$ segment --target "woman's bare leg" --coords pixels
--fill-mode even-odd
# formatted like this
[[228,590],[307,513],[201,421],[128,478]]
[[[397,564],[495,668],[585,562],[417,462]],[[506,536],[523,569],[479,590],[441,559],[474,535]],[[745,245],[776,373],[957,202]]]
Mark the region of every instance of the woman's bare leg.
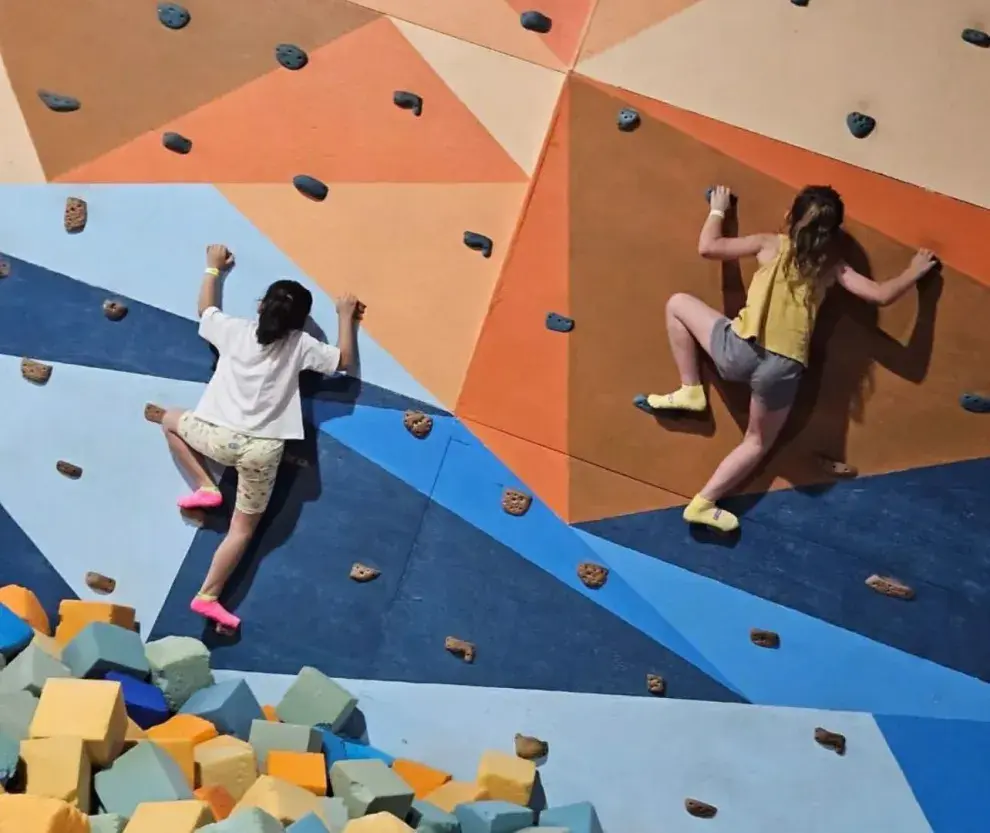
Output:
[[189,446],[178,433],[178,423],[185,411],[177,409],[167,409],[162,420],[162,428],[170,449],[183,471],[190,479],[194,488],[215,488],[214,482],[203,461],[201,455]]
[[671,349],[680,376],[681,386],[677,391],[667,394],[651,394],[647,399],[649,407],[660,410],[682,410],[703,411],[708,405],[701,383],[698,350],[699,346],[708,354],[713,328],[722,315],[696,297],[683,293],[675,293],[669,300],[666,307],[666,322]]

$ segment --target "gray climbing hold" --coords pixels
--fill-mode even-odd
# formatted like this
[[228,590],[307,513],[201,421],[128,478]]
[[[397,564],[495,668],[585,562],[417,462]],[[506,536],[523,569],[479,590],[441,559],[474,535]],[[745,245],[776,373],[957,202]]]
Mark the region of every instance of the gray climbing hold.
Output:
[[490,258],[493,250],[493,241],[489,238],[478,233],[468,231],[464,233],[464,244],[470,249],[481,252],[485,258]]
[[183,29],[190,21],[190,13],[183,6],[173,3],[158,3],[158,19],[165,27],[175,30]]
[[[710,186],[705,193],[705,201],[710,204],[714,186]],[[730,192],[730,205],[734,207],[737,204],[738,198],[736,194]]]
[[520,20],[522,27],[530,31],[542,34],[546,34],[550,32],[552,27],[552,20],[548,17],[540,12],[536,11],[526,11],[521,14]]
[[178,154],[186,155],[192,150],[192,143],[190,139],[176,132],[165,132],[162,137],[162,143],[165,148]]
[[51,110],[57,112],[72,112],[80,109],[81,105],[80,101],[74,97],[62,95],[43,90],[39,90],[38,95],[42,102]]
[[548,330],[564,333],[570,333],[574,328],[574,320],[554,312],[549,312],[546,318],[546,326]]
[[968,43],[983,48],[990,48],[990,34],[984,31],[973,28],[965,28],[962,33],[962,39]]
[[618,115],[617,122],[619,130],[626,132],[630,132],[638,128],[641,123],[641,118],[639,114],[636,110],[629,108],[625,108],[620,111]]
[[649,405],[647,396],[643,394],[637,394],[633,400],[633,406],[652,415],[657,412]]
[[960,404],[962,408],[973,413],[990,413],[990,396],[985,396],[975,393],[964,393],[960,398]]
[[849,130],[854,137],[860,139],[866,138],[872,133],[876,126],[876,120],[868,115],[857,112],[851,112],[847,117],[846,122]]
[[791,0],[791,3],[796,6],[805,7],[809,5],[809,0]]
[[329,191],[328,186],[321,181],[309,175],[298,175],[293,178],[293,184],[300,193],[316,201],[322,201],[326,199]]
[[396,106],[402,109],[410,110],[416,116],[420,116],[422,112],[423,102],[422,97],[416,94],[406,91],[396,91],[393,96],[393,101]]
[[308,56],[306,52],[297,46],[290,44],[279,44],[275,50],[275,55],[278,63],[288,70],[299,70],[305,67],[308,63]]

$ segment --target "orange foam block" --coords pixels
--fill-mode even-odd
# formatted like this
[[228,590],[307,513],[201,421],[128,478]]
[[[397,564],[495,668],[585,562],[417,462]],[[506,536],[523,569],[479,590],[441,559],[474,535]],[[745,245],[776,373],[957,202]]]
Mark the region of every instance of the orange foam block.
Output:
[[420,800],[453,779],[451,774],[438,770],[421,763],[406,759],[399,758],[393,761],[392,768],[408,785],[412,787],[416,798]]
[[127,728],[125,734],[125,750],[133,747],[138,742],[147,739],[147,735],[144,729],[139,726],[128,716],[127,723]]
[[192,833],[205,825],[215,821],[209,806],[200,800],[182,800],[178,801],[150,802],[138,804],[126,827],[126,833]]
[[101,622],[114,625],[135,631],[135,611],[132,607],[92,601],[64,600],[59,605],[59,623],[55,631],[55,639],[63,646],[73,639],[85,626],[93,622]]
[[62,737],[77,737],[83,740],[91,762],[97,766],[107,766],[123,751],[128,723],[120,683],[112,681],[63,678],[50,678],[45,683],[28,731],[31,738]]
[[325,796],[327,792],[327,778],[326,759],[322,753],[316,753],[280,750],[270,750],[267,759],[267,774],[296,785],[318,796]]
[[264,811],[285,825],[292,824],[310,813],[314,813],[328,823],[323,799],[296,785],[268,775],[261,775],[247,791],[236,805],[234,813],[253,807]]
[[451,780],[422,799],[448,813],[452,813],[459,804],[488,800],[490,796],[484,787],[476,783]]
[[0,831],[14,833],[90,833],[90,824],[88,816],[66,802],[55,798],[21,794],[0,794]]
[[215,819],[221,821],[227,818],[233,810],[235,803],[233,798],[227,790],[222,785],[211,785],[197,788],[194,792],[195,797],[209,805]]
[[280,722],[275,707],[271,705],[263,705],[262,710],[266,720],[273,722]]
[[221,786],[238,802],[258,778],[256,755],[252,747],[246,742],[231,736],[221,735],[194,746],[194,757],[197,767],[199,784],[204,787]]
[[147,742],[153,743],[168,753],[179,766],[190,788],[195,787],[195,770],[194,745],[192,741],[186,738],[167,737],[163,738],[149,738]]
[[92,775],[91,764],[82,739],[71,737],[53,737],[22,740],[20,746],[20,756],[24,763],[26,773],[25,794],[61,799],[87,814],[90,810]]
[[49,619],[36,595],[30,590],[21,586],[11,584],[0,588],[0,602],[35,630],[45,635],[50,635],[51,631]]
[[215,726],[209,721],[201,717],[190,714],[176,714],[164,722],[151,728],[146,732],[150,740],[181,739],[190,741],[194,746],[218,736],[218,732]]

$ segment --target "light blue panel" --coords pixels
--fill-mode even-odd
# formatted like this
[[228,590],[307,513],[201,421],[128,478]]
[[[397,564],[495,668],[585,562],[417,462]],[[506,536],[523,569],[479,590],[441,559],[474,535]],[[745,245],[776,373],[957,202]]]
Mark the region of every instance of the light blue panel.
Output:
[[[207,244],[219,242],[227,244],[237,255],[237,266],[224,285],[224,309],[234,315],[254,316],[257,303],[270,283],[283,277],[298,280],[314,293],[313,319],[332,341],[337,336],[336,313],[332,300],[211,185],[72,185],[8,185],[0,202],[0,227],[4,228],[3,251],[93,285],[101,286],[164,310],[194,319]],[[431,404],[440,404],[394,359],[362,330],[360,337],[362,375],[370,382]],[[78,196],[88,201],[89,220],[84,233],[67,235],[63,226],[64,203],[67,196]]]
[[[922,716],[990,719],[990,685],[856,634],[589,534],[581,532],[585,540],[613,570],[624,578],[718,669],[740,686],[741,693],[753,703],[802,706]],[[782,635],[779,650],[760,649],[749,642],[749,630],[754,627],[772,630]]]

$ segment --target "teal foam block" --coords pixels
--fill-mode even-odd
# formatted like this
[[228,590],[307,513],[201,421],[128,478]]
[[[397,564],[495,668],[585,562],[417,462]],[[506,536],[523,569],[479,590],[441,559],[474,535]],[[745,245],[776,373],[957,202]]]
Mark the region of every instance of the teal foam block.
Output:
[[235,679],[221,682],[195,692],[180,709],[180,713],[193,714],[210,721],[221,734],[229,734],[247,742],[249,737],[253,720],[264,720],[264,714],[252,691],[243,679]]
[[0,604],[0,653],[8,662],[30,643],[33,637],[33,631],[30,626],[3,604]]
[[209,650],[200,640],[182,636],[169,636],[149,643],[144,647],[151,671],[152,681],[162,692],[171,710],[178,711],[195,692],[213,685],[214,679],[211,671]]
[[559,807],[549,808],[540,813],[540,827],[556,827],[567,828],[573,833],[603,833],[602,827],[594,807],[590,802],[581,802]]
[[345,802],[340,798],[328,798],[321,799],[321,813],[324,821],[329,829],[330,833],[343,833],[344,829],[349,821],[349,815]]
[[528,827],[516,832],[518,833],[572,833],[571,828],[555,827],[547,827],[541,824],[539,827]]
[[127,818],[118,814],[97,814],[89,817],[90,827],[90,833],[123,833],[128,822]]
[[327,760],[328,767],[337,761],[348,760],[364,760],[375,759],[380,760],[390,767],[394,761],[394,757],[372,746],[336,735],[331,729],[320,726],[319,731],[321,732],[322,750]]
[[328,828],[318,816],[314,813],[310,813],[290,825],[287,829],[286,833],[329,833]]
[[19,763],[19,755],[20,745],[19,741],[12,738],[7,734],[0,732],[0,785],[5,787],[12,778],[16,775]]
[[536,820],[534,811],[526,807],[503,801],[478,801],[458,805],[455,809],[455,814],[461,825],[461,833],[517,833],[521,830],[534,825]]
[[353,712],[357,704],[357,698],[329,677],[312,667],[305,666],[301,670],[276,708],[276,712],[281,721],[288,723],[315,726],[320,723],[327,726],[334,732],[339,732]]
[[252,721],[249,732],[248,741],[255,751],[260,773],[267,773],[267,758],[270,751],[279,750],[316,753],[321,751],[321,734],[315,729],[309,726],[274,722],[262,719]]
[[351,819],[385,811],[403,820],[411,808],[414,797],[414,790],[381,760],[355,760],[334,762],[330,770],[330,779],[334,796],[343,799]]
[[269,814],[257,808],[249,808],[236,812],[223,821],[209,824],[199,829],[199,833],[285,833],[285,829],[281,823]]
[[62,660],[69,668],[74,676],[82,678],[100,678],[112,670],[143,680],[149,676],[150,671],[141,637],[137,632],[102,622],[90,622],[63,649]]
[[67,666],[44,651],[32,642],[0,672],[0,693],[9,693],[19,691],[28,691],[36,696],[40,696],[40,692],[46,680],[53,677],[71,677],[72,673]]
[[38,698],[29,691],[19,691],[6,694],[0,694],[0,731],[18,741],[26,739],[29,735],[29,728],[38,704]]
[[140,803],[193,799],[193,794],[179,766],[169,753],[152,743],[139,743],[121,756],[107,769],[97,773],[94,777],[95,792],[104,811],[130,817]]
[[408,825],[421,833],[461,833],[461,827],[460,822],[456,816],[441,809],[423,800],[415,800],[405,820]]

